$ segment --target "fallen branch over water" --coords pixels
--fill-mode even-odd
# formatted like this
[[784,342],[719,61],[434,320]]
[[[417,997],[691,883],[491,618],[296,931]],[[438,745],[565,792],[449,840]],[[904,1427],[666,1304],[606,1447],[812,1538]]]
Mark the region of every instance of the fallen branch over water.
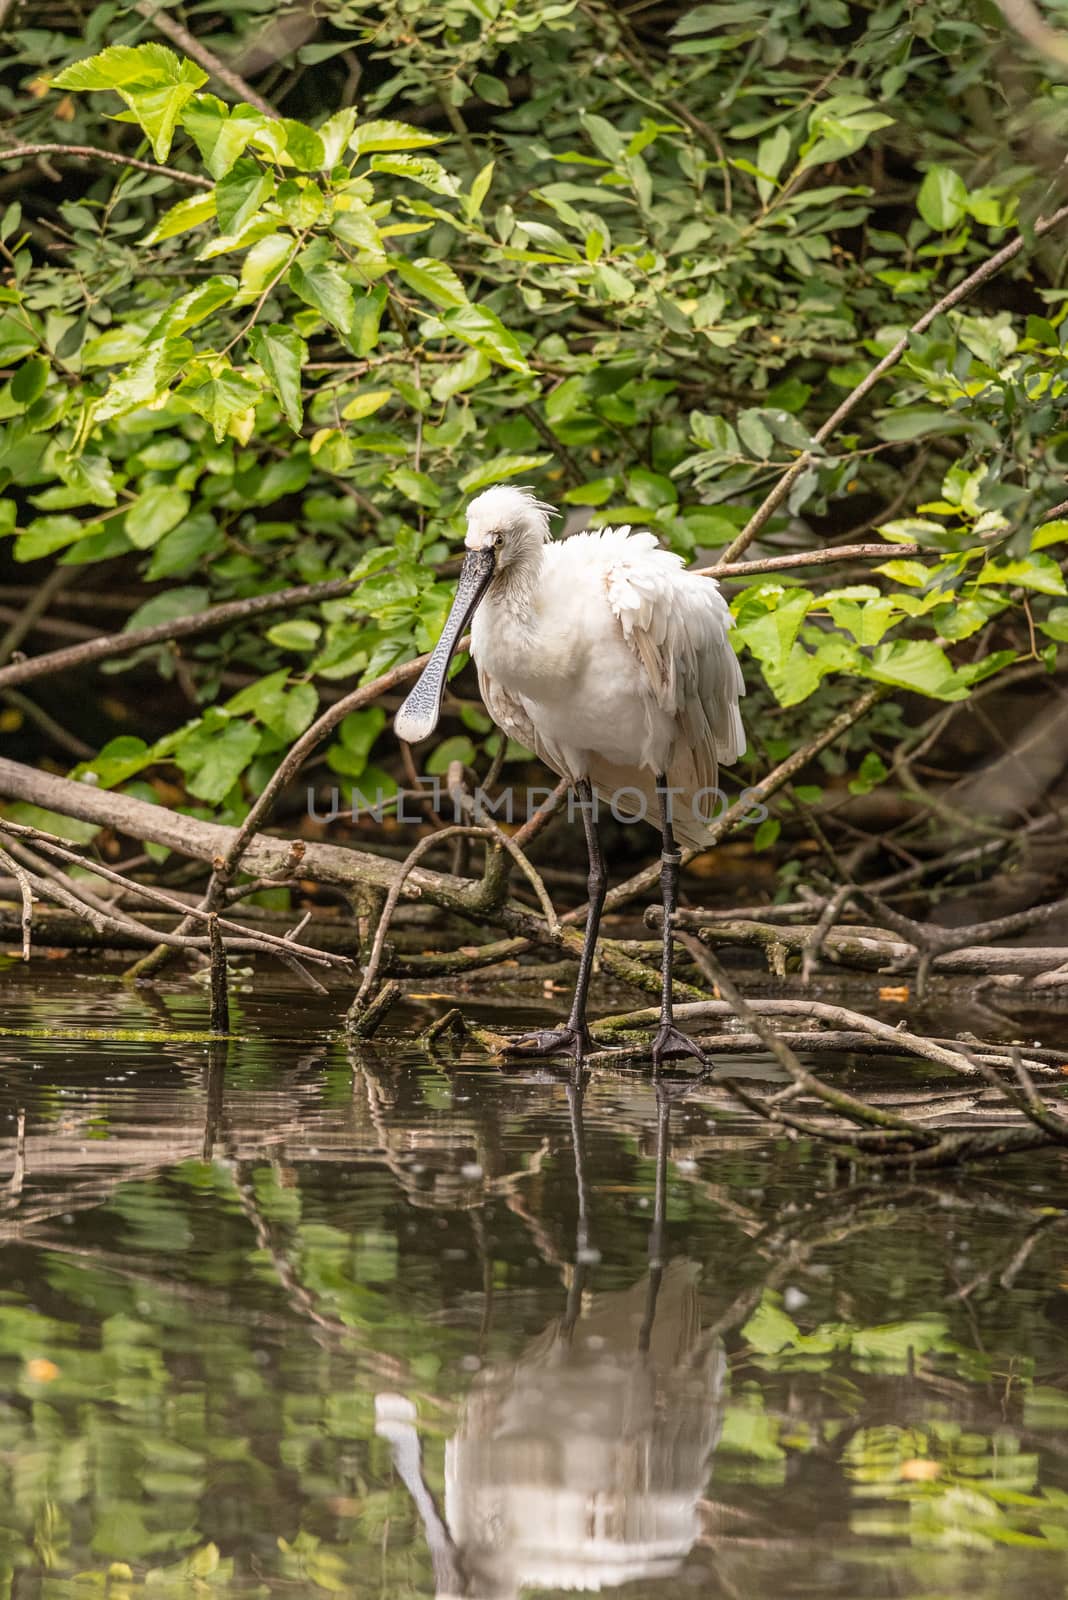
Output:
[[[682,909],[677,915],[678,927],[693,930],[702,944],[714,949],[743,947],[762,950],[771,971],[784,975],[789,962],[803,958],[820,929],[817,923],[787,925],[740,918],[733,920],[711,913]],[[1068,947],[1052,946],[965,945],[934,954],[931,964],[933,972],[954,976],[992,976],[1010,974],[1021,980],[1029,975],[1058,973],[1059,979],[1068,985],[1068,973],[1058,972],[1068,964]],[[834,926],[822,937],[821,954],[837,967],[902,975],[920,966],[924,950],[895,936],[889,929],[866,925]],[[662,926],[662,908],[649,907],[645,919],[652,928]],[[1032,920],[1040,920],[1038,911],[1026,915]]]

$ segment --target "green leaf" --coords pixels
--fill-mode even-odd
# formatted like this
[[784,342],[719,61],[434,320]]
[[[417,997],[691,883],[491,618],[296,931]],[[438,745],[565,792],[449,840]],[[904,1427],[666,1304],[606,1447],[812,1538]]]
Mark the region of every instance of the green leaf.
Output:
[[441,319],[445,327],[458,338],[478,349],[495,361],[512,371],[526,372],[528,368],[517,340],[504,326],[494,312],[481,305],[469,304],[444,311]]
[[158,485],[147,489],[125,514],[125,532],[131,543],[138,549],[149,549],[186,517],[190,508],[190,497],[187,492],[172,485]]
[[203,611],[210,603],[210,592],[207,588],[190,586],[172,589],[152,597],[133,612],[124,625],[126,632],[167,622]]
[[405,284],[415,292],[439,307],[445,308],[466,306],[467,302],[466,292],[460,279],[446,263],[432,258],[423,258],[413,261],[397,256],[394,260],[395,269]]
[[54,80],[55,86],[75,90],[113,90],[119,94],[151,141],[157,162],[167,157],[178,118],[198,88],[208,80],[208,74],[195,63],[159,44],[152,43],[134,47],[114,46],[95,56],[66,68]]
[[315,309],[343,335],[347,335],[353,320],[355,307],[352,288],[330,256],[331,246],[329,239],[320,238],[300,254],[289,270],[288,281],[300,299]]
[[0,360],[6,365],[20,360],[38,349],[40,341],[32,328],[28,328],[21,319],[10,313],[0,313]]
[[866,646],[878,644],[893,623],[898,609],[893,599],[882,596],[872,586],[855,586],[853,590],[843,590],[826,594],[824,598],[832,619],[836,626],[849,632],[859,645]]
[[492,181],[495,165],[492,160],[483,166],[473,180],[468,194],[463,198],[464,214],[469,222],[477,220],[481,215],[482,207],[487,196]]
[[257,240],[248,251],[242,266],[240,285],[242,303],[258,298],[266,287],[280,276],[293,251],[294,241],[288,234],[276,233]]
[[1068,540],[1068,520],[1056,519],[1040,525],[1033,533],[1030,544],[1031,551],[1035,552],[1054,544]]
[[213,516],[209,512],[198,511],[186,519],[162,538],[154,548],[152,558],[145,573],[146,581],[153,582],[166,577],[183,576],[202,569],[203,561],[221,546],[222,540],[220,530]]
[[757,409],[749,408],[740,412],[736,420],[737,431],[742,443],[748,452],[758,460],[765,461],[772,457],[774,449],[774,437]]
[[966,213],[968,195],[966,186],[959,174],[949,167],[936,164],[929,168],[920,187],[917,197],[917,207],[923,220],[933,229],[946,231],[956,227]]
[[471,349],[457,361],[443,368],[431,386],[432,397],[442,403],[455,395],[475,387],[492,372],[492,363],[480,350]]
[[93,407],[94,420],[98,422],[120,416],[157,400],[166,393],[172,380],[193,357],[195,348],[186,338],[165,339],[159,344],[149,346],[122,374],[113,381],[105,394]]
[[326,165],[326,153],[323,139],[319,133],[303,123],[292,119],[282,119],[282,127],[285,133],[285,146],[286,152],[298,169],[306,172],[319,171]]
[[[810,119],[810,139],[806,142],[797,170],[803,172],[814,166],[837,162],[861,149],[871,133],[892,124],[895,118],[876,111],[865,109],[871,103],[859,96],[837,96],[821,107],[816,107]],[[843,102],[862,102],[858,109],[844,108]]]
[[851,794],[864,795],[869,793],[890,775],[878,752],[868,751],[863,758],[856,778],[850,781],[848,787]]
[[429,775],[444,775],[452,762],[457,761],[468,767],[472,766],[476,758],[476,749],[472,741],[465,736],[456,736],[445,740],[433,750],[424,763],[424,771]]
[[168,337],[175,337],[206,320],[219,308],[234,299],[238,285],[236,279],[228,274],[210,278],[178,299],[150,330],[147,336],[150,343]]
[[216,186],[216,205],[219,227],[224,234],[237,235],[250,221],[264,202],[274,191],[274,178],[254,158],[240,158]]
[[344,420],[360,420],[373,414],[388,402],[394,392],[391,388],[361,391],[346,403],[341,414]]
[[265,328],[258,326],[249,331],[249,344],[252,355],[261,367],[281,405],[284,414],[292,430],[299,433],[303,420],[303,404],[301,382],[302,368],[308,357],[307,344],[295,330],[282,324],[273,324]]
[[356,122],[356,109],[352,105],[340,109],[322,123],[317,131],[323,146],[324,157],[323,166],[329,170],[339,163],[352,138]]
[[980,572],[976,581],[981,586],[994,584],[1025,588],[1041,593],[1060,596],[1068,593],[1063,576],[1057,563],[1048,555],[1032,554],[1021,558],[987,562]]
[[771,847],[777,840],[781,831],[781,822],[775,818],[766,818],[758,827],[754,836],[752,846],[754,852],[760,852]]
[[387,286],[381,282],[370,291],[355,300],[349,331],[349,344],[356,355],[365,356],[372,352],[379,340],[381,317],[388,298]]
[[465,494],[473,494],[484,488],[522,474],[533,472],[550,463],[553,458],[547,454],[537,455],[503,454],[483,463],[460,478],[460,487]]
[[359,155],[377,151],[400,151],[420,148],[440,143],[440,138],[425,133],[414,126],[394,120],[377,120],[362,124],[356,128],[350,139],[350,148]]
[[758,592],[752,597],[752,616],[750,621],[750,596],[743,594],[734,635],[747,645],[754,655],[765,667],[776,668],[781,666],[789,656],[808,611],[815,597],[812,591],[804,588],[779,589],[775,586],[757,585]]
[[44,357],[35,356],[21,364],[10,381],[10,396],[19,406],[30,407],[43,393],[47,384],[50,368],[48,361]]
[[69,775],[76,780],[85,781],[86,774],[92,773],[96,786],[107,790],[129,780],[153,761],[153,750],[143,739],[127,735],[117,737],[107,742],[97,754],[79,764]]
[[458,194],[460,186],[459,179],[430,157],[400,154],[394,155],[378,154],[372,157],[371,166],[374,171],[386,173],[405,178],[436,193],[451,196]]
[[1049,611],[1045,619],[1038,622],[1038,627],[1046,636],[1059,642],[1068,642],[1068,606],[1053,606]]
[[233,421],[257,402],[262,393],[261,388],[249,378],[225,365],[210,366],[204,361],[199,361],[190,372],[178,391],[179,395],[196,412],[211,423],[216,441],[221,441]]
[[[427,474],[407,466],[400,466],[389,473],[388,482],[416,504],[432,509],[437,507],[441,500],[441,491],[437,484]],[[363,601],[367,602],[366,594]]]
[[101,524],[93,522],[84,523],[71,515],[60,515],[35,518],[16,540],[13,552],[15,560],[20,563],[38,559],[81,540],[98,529]]
[[342,775],[357,778],[363,774],[371,750],[386,721],[386,715],[381,707],[373,706],[348,714],[338,729],[338,742],[327,752],[327,760],[332,769]]
[[876,434],[885,441],[902,442],[932,434],[951,434],[966,431],[970,427],[969,419],[948,410],[941,410],[928,407],[908,407],[887,412],[879,420],[876,426]]
[[209,173],[216,180],[223,178],[243,154],[251,138],[265,125],[264,115],[245,103],[230,107],[214,95],[200,94],[184,108],[181,119],[183,128],[193,138]]
[[160,243],[200,225],[214,217],[216,212],[216,196],[213,190],[183,199],[166,211],[142,242],[147,245]]
[[277,736],[291,742],[298,738],[313,720],[318,703],[318,694],[312,684],[298,683],[287,689],[289,670],[284,668],[267,675],[244,688],[228,702],[226,709],[233,714],[250,711]]
[[888,644],[877,645],[866,667],[867,675],[880,682],[907,689],[941,700],[956,701],[967,697],[967,688],[961,684],[950,661],[941,647],[930,640],[898,640]]
[[255,755],[260,743],[260,733],[252,724],[242,720],[223,720],[220,712],[209,712],[176,746],[172,757],[185,775],[190,794],[211,804],[222,802]]
[[788,126],[781,124],[774,131],[763,138],[758,147],[756,165],[761,175],[756,178],[757,191],[761,202],[766,205],[776,186],[775,182],[790,152],[791,138]]
[[322,631],[320,623],[305,619],[290,619],[277,624],[267,630],[267,640],[279,648],[303,653],[316,647]]
[[[62,70],[52,81],[54,87],[67,90],[86,91],[118,90],[136,85],[164,84],[177,81],[180,64],[179,58],[167,46],[151,43],[134,47],[119,45],[113,46],[96,55],[71,64]],[[207,74],[200,71],[199,83],[207,82]]]
[[[604,505],[612,498],[619,484],[615,478],[601,478],[592,480],[568,490],[562,497],[563,503],[594,507]],[[731,524],[728,539],[737,531]]]
[[741,1329],[741,1336],[751,1347],[761,1354],[767,1355],[774,1354],[797,1341],[800,1335],[797,1325],[781,1308],[780,1298],[776,1291],[765,1290],[757,1309]]

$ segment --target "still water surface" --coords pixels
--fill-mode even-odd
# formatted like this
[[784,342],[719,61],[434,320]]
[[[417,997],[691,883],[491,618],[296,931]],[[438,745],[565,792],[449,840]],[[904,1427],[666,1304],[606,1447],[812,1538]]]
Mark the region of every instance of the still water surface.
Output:
[[[773,1139],[697,1093],[670,1102],[639,1075],[598,1077],[583,1087],[547,1073],[501,1073],[481,1060],[430,1057],[396,1041],[354,1051],[336,1036],[336,1011],[287,993],[241,1004],[233,1024],[245,1037],[212,1065],[206,1045],[149,1039],[0,1036],[0,1596],[470,1596],[490,1600],[602,1590],[631,1600],[1010,1596],[1038,1600],[1068,1594],[1068,1162],[1055,1152],[953,1180],[870,1182],[809,1146]],[[127,995],[110,983],[25,977],[4,973],[4,1030],[201,1028],[203,994]]]

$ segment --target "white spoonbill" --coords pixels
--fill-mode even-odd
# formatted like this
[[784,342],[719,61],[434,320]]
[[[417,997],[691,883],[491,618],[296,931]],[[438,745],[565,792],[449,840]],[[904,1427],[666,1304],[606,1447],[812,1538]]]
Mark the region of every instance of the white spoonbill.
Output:
[[495,723],[573,785],[582,813],[589,857],[589,911],[571,1012],[565,1026],[516,1041],[516,1053],[581,1055],[594,1047],[586,1021],[587,994],[607,880],[597,827],[597,799],[613,800],[617,813],[659,821],[662,835],[661,880],[664,909],[661,1017],[652,1048],[653,1061],[703,1053],[674,1025],[672,1007],[672,932],[681,859],[676,840],[699,846],[708,839],[708,799],[716,790],[719,763],[734,763],[747,747],[738,706],[745,685],[728,637],[730,614],[716,582],[684,569],[681,558],[660,548],[653,534],[623,527],[550,540],[548,507],[525,489],[499,485],[474,498],[467,510],[466,552],[451,611],[431,658],[393,721],[397,737],[412,743],[430,736],[438,723],[448,666],[468,623],[482,698]]

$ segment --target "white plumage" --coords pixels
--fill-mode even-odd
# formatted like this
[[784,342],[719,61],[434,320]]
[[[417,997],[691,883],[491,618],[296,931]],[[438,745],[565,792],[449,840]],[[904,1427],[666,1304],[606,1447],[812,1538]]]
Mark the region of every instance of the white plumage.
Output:
[[607,800],[617,816],[641,817],[661,826],[664,926],[660,1025],[651,1049],[655,1067],[672,1055],[705,1058],[702,1049],[674,1026],[672,1006],[672,948],[680,859],[677,840],[698,846],[709,842],[708,822],[719,812],[718,764],[737,761],[746,745],[738,704],[745,686],[729,640],[730,614],[715,582],[685,570],[679,557],[661,549],[653,535],[623,527],[549,541],[549,508],[524,489],[496,486],[468,506],[465,560],[448,620],[431,658],[394,720],[396,735],[410,743],[428,737],[437,725],[450,660],[471,618],[471,648],[485,705],[497,724],[573,785],[582,801],[589,860],[589,912],[571,1013],[564,1028],[542,1032],[512,1047],[525,1053],[551,1054],[565,1049],[579,1058],[594,1045],[586,1021],[588,991],[606,880],[593,796]]
[[[571,782],[588,777],[603,800],[615,797],[618,811],[657,822],[656,776],[663,773],[674,791],[673,820],[677,837],[698,846],[707,832],[691,806],[695,795],[716,789],[719,764],[736,762],[747,745],[738,706],[745,684],[729,641],[730,613],[716,582],[686,571],[680,557],[660,548],[653,534],[624,527],[580,534],[559,542],[548,541],[546,511],[524,490],[497,487],[478,497],[469,507],[467,548],[479,549],[504,528],[499,574],[472,620],[472,649],[483,699],[495,723]],[[715,815],[715,798],[705,793],[703,813]]]

